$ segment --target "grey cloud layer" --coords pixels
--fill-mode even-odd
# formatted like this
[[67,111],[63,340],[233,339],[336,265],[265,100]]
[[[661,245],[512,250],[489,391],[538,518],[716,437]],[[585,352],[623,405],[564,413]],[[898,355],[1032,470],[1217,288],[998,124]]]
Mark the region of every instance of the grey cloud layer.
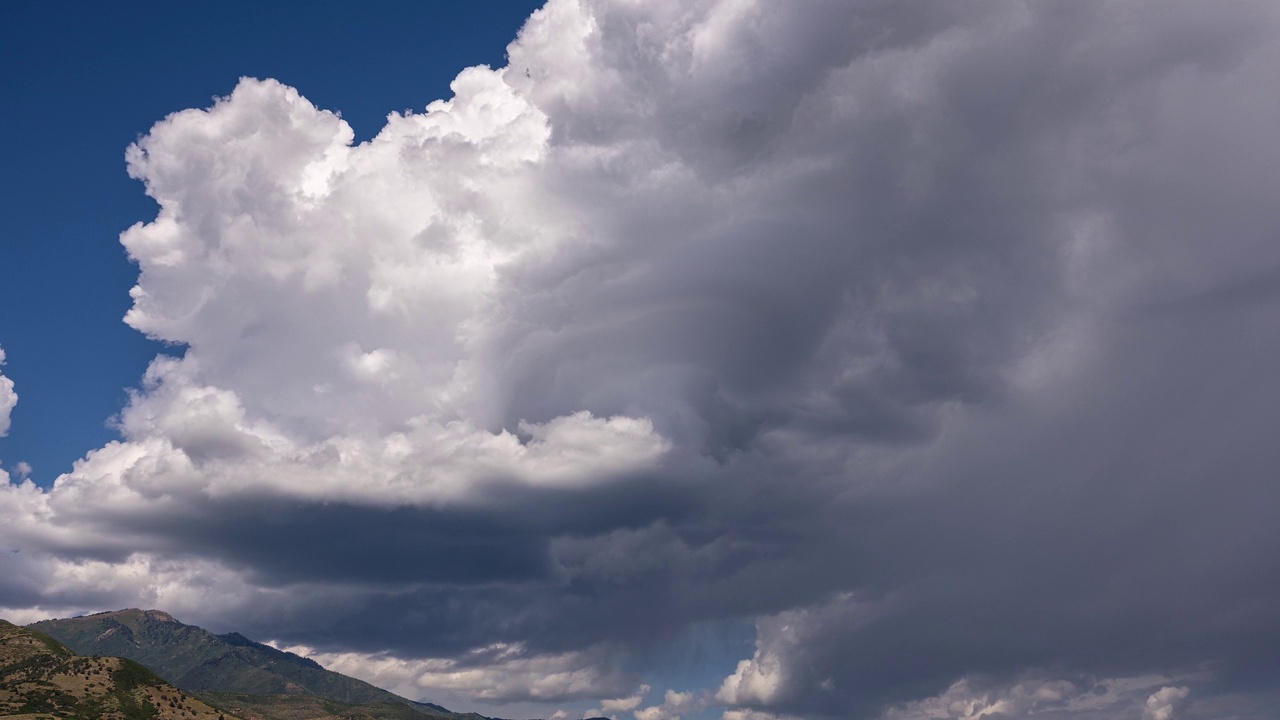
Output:
[[[275,82],[246,80],[213,108],[170,115],[130,151],[130,168],[162,206],[159,218],[122,236],[142,271],[128,323],[187,348],[184,359],[158,361],[121,420],[124,441],[93,452],[49,493],[8,485],[4,544],[24,551],[1,558],[0,606],[92,607],[142,603],[327,650],[444,658],[503,675],[501,698],[516,697],[529,668],[598,667],[527,697],[626,697],[640,677],[620,671],[631,653],[704,624],[756,619],[758,648],[716,692],[735,719],[788,713],[805,717],[964,717],[980,689],[1011,718],[1051,702],[1077,717],[1194,717],[1242,706],[1280,666],[1276,453],[1280,214],[1270,196],[1280,184],[1277,15],[1267,3],[1071,4],[634,3],[553,1],[526,24],[504,70],[470,69],[457,78],[454,100],[391,119],[376,140],[354,147],[346,124]],[[219,586],[212,605],[182,588]]]

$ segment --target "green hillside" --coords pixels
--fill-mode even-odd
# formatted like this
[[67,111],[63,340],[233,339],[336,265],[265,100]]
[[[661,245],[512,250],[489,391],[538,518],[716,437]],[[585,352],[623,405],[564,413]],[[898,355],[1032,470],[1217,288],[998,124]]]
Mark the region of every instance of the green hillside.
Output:
[[407,700],[365,682],[326,670],[314,661],[252,641],[236,633],[216,635],[200,627],[183,624],[164,612],[127,609],[75,618],[42,621],[29,626],[59,640],[78,653],[127,657],[141,663],[185,690],[192,692],[228,692],[260,695],[307,694],[345,703],[392,702],[404,704]]
[[413,718],[460,717],[442,707],[412,702],[373,685],[325,669],[314,661],[258,643],[236,633],[217,635],[197,626],[187,625],[160,611],[129,609],[73,618],[41,621],[29,627],[52,636],[76,652],[86,655],[113,655],[135,660],[189,693],[196,693],[228,708],[233,700],[238,712],[247,717],[289,720],[324,717],[399,720],[407,708]]
[[0,717],[39,720],[66,718],[77,720],[243,720],[182,692],[136,662],[116,657],[82,657],[47,635],[0,620]]

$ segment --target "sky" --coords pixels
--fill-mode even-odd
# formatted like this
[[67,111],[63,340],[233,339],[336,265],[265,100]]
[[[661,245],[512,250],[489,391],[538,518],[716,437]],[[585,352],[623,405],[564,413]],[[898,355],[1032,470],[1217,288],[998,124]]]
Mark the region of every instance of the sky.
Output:
[[21,622],[126,607],[161,608],[186,622],[270,641],[407,696],[496,716],[636,720],[970,720],[1043,716],[1073,720],[1259,720],[1280,715],[1279,449],[1280,188],[1280,7],[1272,3],[965,3],[552,0],[546,3],[317,3],[303,15],[286,5],[133,3],[125,10],[25,2],[0,8],[7,156],[0,247],[0,616]]

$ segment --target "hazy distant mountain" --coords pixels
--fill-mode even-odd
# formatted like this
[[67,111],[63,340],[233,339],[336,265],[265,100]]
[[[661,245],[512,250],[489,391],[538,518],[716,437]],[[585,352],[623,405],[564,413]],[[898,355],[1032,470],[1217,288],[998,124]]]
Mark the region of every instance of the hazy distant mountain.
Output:
[[184,690],[197,694],[249,718],[360,717],[401,718],[405,709],[413,709],[409,717],[463,717],[438,706],[413,702],[357,679],[324,669],[312,660],[253,641],[235,632],[219,636],[197,626],[187,625],[160,611],[128,609],[74,618],[42,621],[28,627],[52,636],[82,655],[114,655],[137,661]]
[[47,635],[0,620],[0,717],[22,717],[31,720],[48,720],[53,718],[143,720],[241,720],[182,692],[137,662],[117,657],[82,657]]

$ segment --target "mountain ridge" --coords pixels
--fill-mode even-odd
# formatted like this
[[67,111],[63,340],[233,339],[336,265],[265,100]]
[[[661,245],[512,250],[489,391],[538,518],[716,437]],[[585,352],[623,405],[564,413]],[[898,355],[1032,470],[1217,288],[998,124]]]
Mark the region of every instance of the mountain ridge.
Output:
[[28,720],[55,720],[61,718],[72,720],[249,720],[226,712],[181,691],[137,662],[117,657],[87,657],[79,655],[48,635],[0,619],[0,716]]
[[[483,718],[479,715],[454,713],[438,705],[411,701],[372,684],[325,669],[313,660],[257,642],[237,632],[218,635],[197,626],[184,624],[164,611],[131,608],[70,618],[45,620],[33,623],[27,628],[49,635],[81,655],[117,656],[136,661],[187,692],[239,702],[238,712],[246,716],[272,717],[260,711],[269,704],[279,713],[281,705],[321,707],[307,698],[349,706],[377,706],[382,717],[399,717],[393,707],[409,707],[417,718]],[[291,711],[289,717],[302,717]]]

